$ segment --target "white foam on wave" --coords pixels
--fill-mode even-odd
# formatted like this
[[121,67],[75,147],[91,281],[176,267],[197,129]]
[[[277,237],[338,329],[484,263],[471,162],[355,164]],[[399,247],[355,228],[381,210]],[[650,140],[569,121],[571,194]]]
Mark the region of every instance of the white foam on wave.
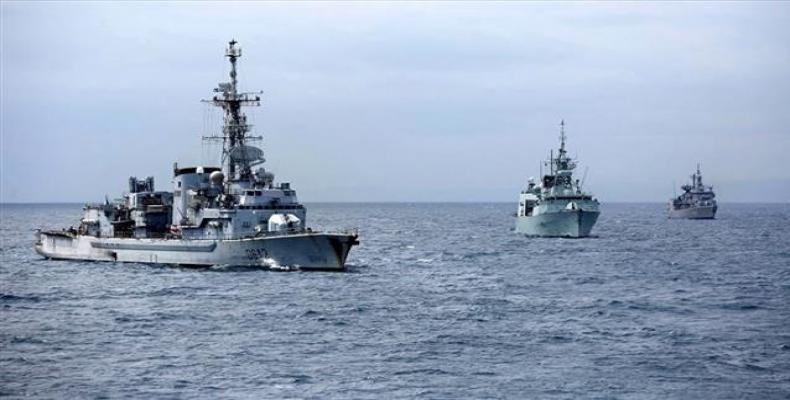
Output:
[[265,257],[260,259],[260,265],[264,267],[272,270],[283,271],[287,271],[298,270],[299,268],[298,266],[282,265],[278,263],[275,259],[269,257]]

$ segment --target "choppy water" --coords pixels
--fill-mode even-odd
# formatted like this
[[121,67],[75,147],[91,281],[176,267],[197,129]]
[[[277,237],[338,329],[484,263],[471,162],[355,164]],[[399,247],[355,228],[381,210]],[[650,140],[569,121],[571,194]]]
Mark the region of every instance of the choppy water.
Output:
[[2,206],[0,394],[20,397],[257,398],[784,398],[790,396],[790,205],[722,205],[717,221],[669,221],[661,204],[606,204],[592,239],[527,239],[511,233],[513,204],[314,204],[308,209],[312,226],[360,226],[362,245],[352,251],[348,273],[279,272],[233,268],[198,270],[131,264],[44,261],[32,252],[32,228],[69,226],[80,217],[80,205]]

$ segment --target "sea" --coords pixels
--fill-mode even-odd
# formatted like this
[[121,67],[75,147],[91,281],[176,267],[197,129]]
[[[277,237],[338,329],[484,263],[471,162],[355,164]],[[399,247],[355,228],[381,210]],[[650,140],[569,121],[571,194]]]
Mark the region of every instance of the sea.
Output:
[[12,398],[285,399],[790,399],[790,204],[721,204],[715,221],[667,220],[665,204],[604,204],[592,238],[577,239],[528,238],[513,233],[515,203],[308,203],[308,224],[321,229],[359,227],[361,244],[350,252],[348,272],[277,271],[229,266],[199,269],[157,265],[45,260],[33,251],[34,229],[75,226],[82,212],[79,204],[1,205],[0,210],[0,396]]

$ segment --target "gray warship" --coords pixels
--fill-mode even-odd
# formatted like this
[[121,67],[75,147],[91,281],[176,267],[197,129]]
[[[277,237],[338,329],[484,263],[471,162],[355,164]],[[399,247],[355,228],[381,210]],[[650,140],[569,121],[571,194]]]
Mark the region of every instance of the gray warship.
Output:
[[695,173],[691,175],[691,184],[686,184],[681,187],[684,191],[681,195],[674,198],[669,202],[669,218],[676,219],[714,219],[718,208],[712,186],[705,186],[702,181],[702,177],[699,164],[697,164],[697,169]]
[[249,143],[263,138],[250,135],[250,127],[241,106],[260,106],[260,92],[244,93],[237,91],[237,62],[242,52],[233,39],[224,54],[230,61],[230,82],[219,84],[212,99],[204,101],[221,108],[224,114],[224,123],[221,133],[202,139],[222,142],[222,166],[198,166],[180,167],[174,163],[172,192],[155,190],[153,176],[145,179],[130,178],[128,190],[121,199],[86,205],[78,228],[51,231],[38,230],[34,249],[45,258],[56,259],[169,264],[192,266],[226,265],[329,270],[344,270],[349,250],[359,242],[356,230],[329,232],[313,230],[306,226],[306,208],[297,201],[296,193],[289,183],[275,183],[274,175],[261,166],[265,160],[261,149]]
[[533,178],[529,178],[528,187],[520,193],[515,232],[531,236],[548,237],[564,237],[577,238],[589,236],[591,231],[599,216],[599,202],[592,195],[582,190],[583,184],[573,178],[572,173],[576,166],[576,162],[568,156],[565,147],[566,138],[564,120],[560,125],[560,146],[556,158],[552,150],[548,161],[544,162],[548,169],[548,173],[542,176],[541,182],[536,184]]

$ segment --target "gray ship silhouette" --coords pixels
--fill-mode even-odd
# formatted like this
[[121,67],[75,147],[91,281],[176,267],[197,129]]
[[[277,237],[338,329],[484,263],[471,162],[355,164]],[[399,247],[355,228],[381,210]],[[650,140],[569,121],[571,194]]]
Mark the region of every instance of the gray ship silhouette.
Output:
[[702,181],[702,177],[699,164],[697,164],[697,169],[695,173],[691,175],[691,184],[686,184],[681,187],[685,192],[669,201],[669,218],[676,219],[714,219],[718,208],[712,186],[705,186]]
[[153,176],[140,180],[134,177],[129,178],[129,192],[117,201],[86,205],[78,228],[58,231],[38,231],[35,249],[42,256],[53,259],[154,263],[201,266],[231,265],[330,270],[343,270],[349,250],[358,243],[357,231],[319,232],[306,227],[306,208],[297,201],[296,193],[288,183],[275,184],[274,175],[260,166],[264,163],[263,150],[248,143],[262,138],[249,135],[250,127],[241,106],[260,106],[260,93],[242,93],[237,90],[237,61],[242,55],[235,39],[229,43],[225,56],[230,60],[230,82],[219,84],[212,99],[205,101],[221,108],[224,113],[224,125],[220,134],[203,139],[222,142],[222,167],[204,166],[180,167],[174,163],[173,191],[155,191]]
[[531,236],[550,237],[567,237],[576,238],[589,236],[591,231],[599,216],[599,203],[592,194],[582,191],[582,183],[573,179],[572,173],[576,166],[576,162],[568,156],[565,147],[566,138],[563,120],[560,125],[560,147],[556,157],[551,153],[549,160],[545,163],[549,170],[548,174],[542,176],[541,182],[536,184],[533,178],[529,179],[528,188],[520,193],[515,232]]

